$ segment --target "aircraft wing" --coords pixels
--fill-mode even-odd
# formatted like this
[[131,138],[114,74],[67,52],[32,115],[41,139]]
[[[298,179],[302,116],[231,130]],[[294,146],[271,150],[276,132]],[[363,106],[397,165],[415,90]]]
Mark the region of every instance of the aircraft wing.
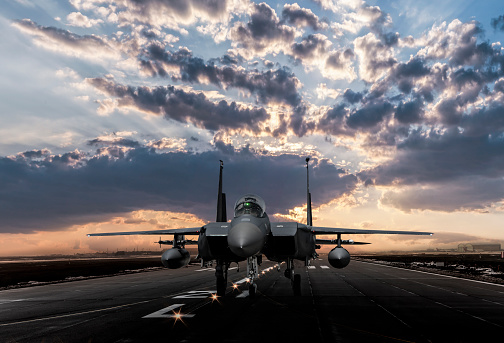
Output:
[[309,226],[308,229],[313,233],[317,235],[338,234],[393,234],[416,235],[433,235],[433,233],[428,232],[406,231],[377,230],[359,229],[336,228],[320,227]]
[[196,227],[194,228],[186,228],[174,229],[162,230],[140,231],[124,232],[102,233],[98,233],[88,234],[87,237],[96,236],[108,236],[131,235],[167,235],[171,234],[192,235],[198,235],[202,228],[203,227]]

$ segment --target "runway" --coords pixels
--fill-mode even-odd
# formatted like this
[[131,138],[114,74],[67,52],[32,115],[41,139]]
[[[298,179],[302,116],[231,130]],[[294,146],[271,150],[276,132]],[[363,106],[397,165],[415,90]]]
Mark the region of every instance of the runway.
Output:
[[[347,268],[340,270],[332,268],[325,259],[313,261],[313,266],[306,267],[300,263],[295,267],[302,279],[302,296],[293,296],[290,281],[277,271],[272,262],[265,261],[259,269],[268,271],[258,280],[258,295],[254,301],[247,296],[244,265],[230,271],[228,293],[225,299],[212,300],[210,296],[215,288],[214,270],[193,266],[176,270],[164,270],[10,290],[0,291],[0,341],[5,342],[204,342],[212,341],[235,342],[482,342],[501,337],[504,327],[504,286],[352,260]],[[231,281],[239,283],[239,290],[232,290]]]

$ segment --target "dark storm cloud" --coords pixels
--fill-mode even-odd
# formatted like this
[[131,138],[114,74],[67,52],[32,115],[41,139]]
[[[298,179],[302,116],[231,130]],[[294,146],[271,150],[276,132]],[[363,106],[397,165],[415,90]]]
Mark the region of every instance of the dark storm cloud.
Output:
[[469,136],[479,136],[487,134],[497,136],[501,135],[504,130],[504,104],[499,102],[493,102],[484,107],[479,109],[475,109],[470,115],[464,116],[461,120],[460,126],[465,129],[464,133]]
[[397,145],[398,151],[394,159],[370,170],[360,173],[362,180],[373,179],[376,185],[393,185],[436,184],[442,182],[451,181],[457,178],[472,176],[477,176],[489,178],[501,178],[504,167],[504,138],[500,136],[490,136],[486,135],[474,136],[468,136],[454,128],[441,133],[433,130],[428,132],[414,131],[403,141]]
[[344,93],[343,96],[346,101],[351,104],[357,103],[363,99],[364,94],[360,92],[355,92],[352,90],[348,88],[347,88]]
[[501,179],[493,179],[477,177],[464,177],[454,182],[447,181],[440,185],[432,187],[415,187],[406,189],[399,191],[392,191],[386,192],[380,200],[382,204],[394,207],[404,212],[410,213],[413,210],[429,210],[445,212],[462,211],[468,210],[475,211],[486,212],[491,208],[492,204],[500,202],[504,199],[504,181]]
[[194,57],[189,50],[182,48],[175,52],[165,51],[163,47],[153,44],[148,47],[146,56],[149,60],[142,60],[142,66],[152,74],[156,73],[161,76],[168,76],[168,72],[163,69],[169,66],[174,66],[180,69],[180,80],[191,83],[199,83],[201,79],[207,80],[213,84],[225,88],[233,87],[246,90],[258,96],[259,101],[266,103],[273,101],[278,102],[283,102],[292,105],[297,105],[301,98],[297,90],[300,82],[293,73],[286,68],[280,68],[276,70],[270,70],[262,72],[256,70],[246,71],[240,68],[234,68],[230,66],[221,67],[211,63],[205,63],[202,58]]
[[387,116],[393,113],[394,108],[392,104],[388,102],[380,102],[368,104],[352,113],[347,119],[347,123],[350,128],[357,129],[364,129],[371,128],[375,126],[379,123]]
[[404,103],[402,101],[397,107],[394,116],[400,123],[405,124],[409,124],[416,123],[420,122],[423,118],[424,110],[423,103],[420,99],[416,99],[416,100]]
[[247,128],[255,132],[259,131],[259,124],[269,118],[269,114],[262,108],[245,108],[233,102],[229,103],[223,100],[216,104],[208,100],[203,93],[192,93],[177,89],[172,86],[164,87],[134,87],[117,84],[110,80],[102,78],[85,79],[87,82],[108,95],[118,98],[118,106],[133,107],[140,111],[161,115],[174,120],[185,123],[192,123],[197,126],[210,130]]
[[496,30],[504,31],[504,15],[501,15],[496,18],[492,18],[491,21],[491,26]]
[[395,66],[392,71],[390,76],[394,81],[396,83],[399,90],[406,94],[410,93],[412,89],[416,79],[427,75],[430,73],[430,69],[426,66],[425,61],[418,58],[414,58],[406,63],[400,63]]
[[294,25],[298,27],[309,26],[315,31],[320,29],[324,26],[319,22],[319,18],[309,9],[302,8],[296,3],[290,5],[285,3],[282,13],[282,19],[288,23]]
[[350,113],[349,109],[343,103],[328,110],[317,123],[317,130],[321,131],[328,134],[335,135],[353,135],[355,131],[349,128],[346,124],[346,120]]
[[[8,233],[63,230],[71,226],[97,221],[109,220],[115,216],[134,210],[145,209],[179,211],[193,213],[209,221],[214,220],[215,213],[219,158],[225,161],[224,178],[224,187],[228,200],[228,213],[232,213],[233,202],[243,193],[254,192],[266,199],[268,214],[287,213],[290,208],[302,205],[306,200],[304,159],[293,155],[261,156],[246,148],[224,155],[218,150],[198,154],[186,153],[156,153],[154,149],[140,148],[129,149],[121,158],[104,155],[85,157],[79,154],[68,154],[78,157],[80,164],[76,165],[74,160],[68,156],[51,156],[42,161],[24,161],[8,158],[0,158],[0,215],[2,219],[1,232]],[[357,178],[324,160],[316,160],[312,164],[311,190],[315,206],[355,190]]]
[[332,107],[323,114],[315,125],[316,129],[326,134],[339,135],[345,135],[352,136],[359,132],[370,132],[375,133],[379,131],[383,121],[394,112],[394,107],[390,102],[384,101],[367,102],[357,109],[350,109],[345,103]]
[[289,126],[292,130],[298,137],[302,137],[315,128],[315,124],[311,122],[308,122],[305,120],[307,111],[307,107],[303,104],[301,104],[293,109],[290,118]]
[[88,141],[88,145],[103,146],[120,146],[136,148],[136,147],[140,147],[140,143],[137,141],[125,138],[119,138],[111,140],[107,140],[98,138],[91,140]]

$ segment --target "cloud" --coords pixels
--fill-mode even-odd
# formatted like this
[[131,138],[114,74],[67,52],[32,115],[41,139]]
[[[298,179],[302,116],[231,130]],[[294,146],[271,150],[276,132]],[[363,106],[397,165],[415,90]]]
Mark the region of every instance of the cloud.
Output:
[[346,101],[351,104],[357,103],[363,99],[364,94],[360,92],[355,92],[352,90],[348,88],[346,88],[344,93],[343,96]]
[[465,211],[475,211],[484,213],[489,211],[495,203],[503,202],[504,198],[504,181],[501,179],[493,179],[469,176],[458,179],[454,182],[446,181],[441,185],[421,186],[413,186],[397,191],[388,191],[384,193],[380,201],[384,205],[396,208],[404,212],[409,213],[413,210],[423,211],[428,210],[444,212]]
[[327,24],[319,21],[319,19],[310,9],[302,8],[296,3],[290,5],[285,3],[282,13],[282,20],[283,20],[290,24],[300,28],[302,27],[309,26],[315,31],[322,29],[327,28]]
[[316,89],[315,91],[317,95],[317,98],[321,99],[330,98],[336,99],[341,93],[341,90],[337,89],[332,89],[328,88],[326,83],[320,83]]
[[504,15],[499,15],[498,17],[494,18],[491,19],[491,26],[496,30],[504,31]]
[[407,185],[446,182],[460,177],[473,176],[479,176],[491,178],[501,178],[504,165],[502,157],[504,153],[504,138],[500,136],[483,135],[479,136],[466,136],[456,128],[440,132],[435,130],[424,131],[420,130],[412,131],[397,147],[397,153],[394,159],[364,173],[368,177],[374,178],[376,184],[387,185]]
[[[12,233],[63,230],[71,226],[95,222],[103,222],[121,214],[141,209],[162,210],[193,213],[209,221],[215,219],[215,189],[218,176],[218,160],[225,159],[224,186],[228,199],[228,213],[232,213],[233,200],[248,192],[260,194],[267,201],[268,213],[286,213],[288,209],[305,204],[306,190],[302,182],[305,178],[305,169],[301,159],[296,155],[269,156],[257,154],[246,147],[225,156],[218,150],[195,154],[187,152],[156,153],[152,148],[137,147],[125,151],[123,155],[116,156],[101,154],[90,156],[75,152],[59,155],[38,155],[42,160],[28,160],[0,157],[0,215],[2,219],[1,232]],[[343,171],[326,160],[315,159],[312,164],[311,190],[315,205],[325,203],[353,191],[357,183],[356,177]]]
[[162,87],[135,87],[118,84],[111,80],[102,78],[85,79],[90,84],[103,93],[117,98],[116,107],[131,108],[146,113],[161,115],[168,119],[172,119],[184,123],[190,123],[208,130],[231,129],[248,129],[254,132],[260,131],[259,125],[269,118],[269,114],[262,108],[248,108],[233,102],[229,103],[225,100],[215,103],[207,99],[203,93],[187,92],[172,86]]
[[95,61],[99,61],[103,59],[119,59],[121,56],[119,50],[113,45],[116,44],[94,35],[88,35],[80,36],[69,31],[60,29],[53,27],[48,27],[39,25],[28,19],[14,21],[12,25],[23,32],[33,36],[35,43],[47,49],[62,53],[67,55],[89,59]]
[[[140,61],[143,68],[155,75],[165,76],[172,75],[172,79],[193,83],[210,83],[223,88],[238,88],[256,95],[260,103],[279,102],[289,104],[293,106],[297,105],[301,99],[297,89],[302,86],[299,80],[288,68],[282,68],[262,72],[255,70],[248,71],[237,67],[233,67],[233,62],[222,67],[216,65],[211,61],[206,63],[200,58],[193,56],[191,51],[185,48],[181,48],[175,52],[166,51],[161,46],[154,44],[148,47],[146,57]],[[227,62],[231,62],[230,56],[226,55],[223,59]]]
[[128,147],[133,148],[140,147],[140,143],[137,141],[121,137],[105,137],[107,138],[99,137],[101,138],[96,138],[88,141],[88,145],[101,146],[117,146]]
[[318,121],[316,125],[317,130],[327,134],[336,135],[352,135],[356,132],[346,125],[346,121],[350,114],[350,110],[345,104],[341,104],[327,110],[321,117]]
[[326,36],[318,33],[309,35],[305,37],[298,43],[293,43],[290,48],[290,52],[285,52],[297,60],[302,62],[306,66],[307,72],[314,68],[318,68],[323,76],[332,80],[345,79],[350,82],[354,80],[356,76],[353,66],[354,52],[350,49],[345,49],[341,51],[333,50],[329,49],[332,44]]
[[364,81],[372,83],[377,81],[382,77],[386,75],[397,62],[396,58],[395,58],[393,49],[389,46],[383,43],[372,33],[368,33],[367,35],[354,39],[355,52],[359,60],[359,75]]
[[91,19],[79,12],[71,12],[67,17],[68,25],[73,26],[88,28],[103,23],[103,20],[99,19]]
[[478,22],[474,21],[463,23],[459,20],[455,18],[449,25],[444,22],[439,25],[434,25],[428,33],[418,40],[417,44],[425,47],[420,50],[418,55],[430,60],[439,60],[448,59],[451,65],[473,65],[480,66],[492,56],[493,50],[487,42],[477,43],[477,37],[483,33],[483,30]]
[[248,1],[232,0],[223,0],[201,1],[197,0],[177,1],[151,0],[146,1],[126,0],[115,0],[116,9],[115,12],[119,22],[123,25],[133,25],[136,23],[146,24],[156,27],[162,27],[186,33],[184,27],[195,24],[199,22],[215,24],[216,23],[228,23],[234,14],[244,13],[248,11]]
[[399,122],[403,124],[407,124],[418,123],[422,121],[424,113],[423,102],[419,99],[415,99],[415,100],[403,103],[402,101],[398,106],[395,111],[394,116]]
[[231,30],[229,35],[233,42],[233,45],[241,47],[238,50],[240,54],[249,59],[255,56],[263,56],[270,53],[277,53],[288,50],[290,45],[298,33],[292,27],[282,24],[275,11],[270,6],[265,3],[253,4],[253,11],[250,17],[250,21],[245,25],[238,21]]

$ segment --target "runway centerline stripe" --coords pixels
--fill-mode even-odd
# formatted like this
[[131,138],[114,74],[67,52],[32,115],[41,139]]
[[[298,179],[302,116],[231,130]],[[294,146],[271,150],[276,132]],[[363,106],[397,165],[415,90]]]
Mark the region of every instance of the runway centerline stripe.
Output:
[[101,309],[86,311],[75,313],[60,315],[52,316],[43,318],[39,318],[21,321],[15,322],[10,323],[0,324],[0,327],[5,326],[9,326],[13,325],[29,323],[34,322],[47,320],[56,319],[75,316],[86,314],[106,311],[121,308],[140,304],[150,302],[153,300],[146,300],[144,301],[143,301],[132,303],[116,306]]

